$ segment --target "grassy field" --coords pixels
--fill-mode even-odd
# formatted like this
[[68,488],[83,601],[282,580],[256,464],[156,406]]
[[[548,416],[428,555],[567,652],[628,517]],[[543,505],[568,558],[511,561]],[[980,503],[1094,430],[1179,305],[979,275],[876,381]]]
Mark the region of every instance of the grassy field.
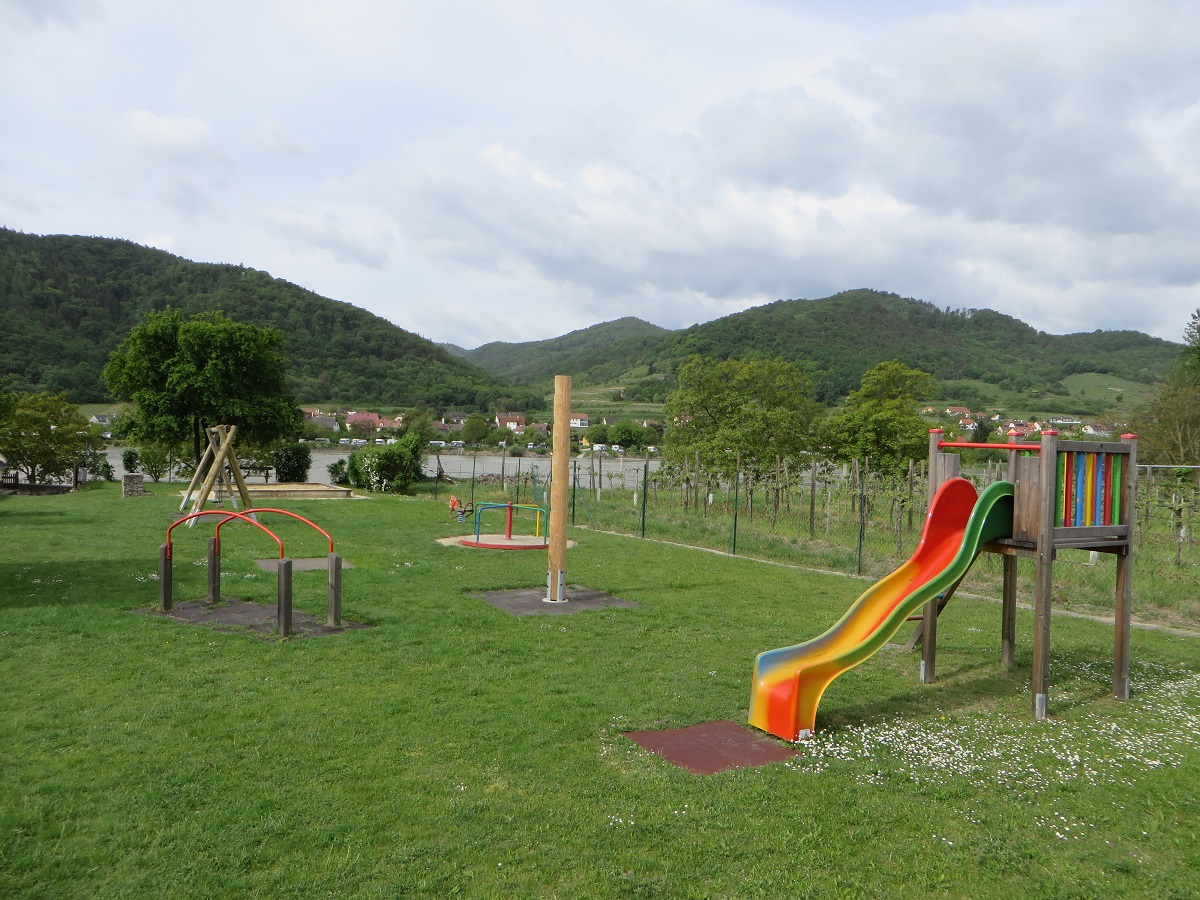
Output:
[[[130,613],[156,603],[156,553],[179,500],[160,485],[155,496],[123,500],[115,484],[60,497],[0,497],[0,712],[0,894],[9,897],[243,896],[786,897],[872,896],[1191,897],[1200,892],[1200,643],[1183,635],[1143,630],[1134,632],[1131,702],[1109,700],[1111,627],[1073,617],[1054,619],[1050,720],[1034,723],[1028,694],[1030,614],[1019,613],[1017,668],[998,668],[999,607],[967,597],[954,600],[940,620],[938,684],[919,685],[916,657],[892,646],[832,684],[821,705],[817,734],[794,762],[700,777],[689,774],[628,742],[620,732],[745,718],[754,654],[816,635],[834,622],[862,588],[862,582],[577,528],[568,560],[571,580],[639,603],[637,607],[559,617],[512,617],[473,597],[478,591],[545,584],[546,556],[446,548],[434,539],[466,528],[448,521],[445,504],[414,498],[287,503],[331,532],[352,568],[344,573],[345,617],[374,627],[328,638],[265,642]],[[275,584],[252,561],[271,554],[271,542],[244,525],[224,534],[223,593],[273,603]],[[176,534],[175,597],[203,597],[206,529]],[[296,606],[317,614],[324,608],[323,576],[296,574]],[[280,532],[294,556],[321,554],[321,543],[284,521]]]

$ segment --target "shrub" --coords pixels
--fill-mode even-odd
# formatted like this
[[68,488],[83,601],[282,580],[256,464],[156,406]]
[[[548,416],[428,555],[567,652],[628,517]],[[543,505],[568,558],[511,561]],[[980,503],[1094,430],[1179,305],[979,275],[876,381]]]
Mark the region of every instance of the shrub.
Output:
[[307,444],[295,444],[278,448],[273,455],[273,460],[278,482],[307,482],[312,460],[311,450]]
[[126,448],[122,453],[121,457],[123,470],[127,473],[134,473],[138,472],[140,464],[140,457],[138,449],[134,448]]
[[329,475],[334,484],[345,485],[350,483],[347,460],[339,459],[327,467]]
[[108,460],[104,453],[94,449],[88,449],[84,455],[84,464],[88,470],[90,477],[102,478],[106,481],[116,481],[114,468]]
[[160,482],[167,474],[170,468],[169,454],[166,448],[157,444],[151,444],[143,447],[141,453],[140,464],[143,472],[155,482]]
[[378,491],[405,493],[420,474],[423,458],[424,441],[421,434],[409,433],[395,444],[383,447],[375,446],[363,448],[351,454],[347,466],[347,473],[350,484],[356,488]]

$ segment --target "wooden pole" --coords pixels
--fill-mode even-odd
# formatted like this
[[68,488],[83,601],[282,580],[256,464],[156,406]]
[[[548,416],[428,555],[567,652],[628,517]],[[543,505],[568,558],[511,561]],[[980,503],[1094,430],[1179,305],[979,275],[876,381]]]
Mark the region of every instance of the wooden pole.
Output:
[[277,599],[277,624],[279,635],[284,638],[293,634],[292,618],[292,597],[293,563],[291,558],[283,558],[278,560],[277,567],[278,576]]
[[546,602],[565,602],[567,533],[568,490],[570,482],[570,437],[569,432],[571,393],[571,377],[567,375],[555,375],[555,386],[549,526],[549,537],[547,589]]
[[159,611],[170,611],[172,607],[172,563],[167,544],[163,543],[160,547],[160,553],[158,569],[159,580]]
[[342,559],[338,553],[329,553],[328,558],[327,624],[330,627],[342,627]]
[[1003,573],[1002,592],[1001,652],[1001,663],[1004,668],[1011,669],[1015,662],[1015,642],[1017,595],[1017,557],[1013,555],[1003,555],[1002,560]]
[[218,604],[221,600],[220,573],[220,548],[218,538],[214,536],[209,539],[207,559],[207,603],[212,604]]

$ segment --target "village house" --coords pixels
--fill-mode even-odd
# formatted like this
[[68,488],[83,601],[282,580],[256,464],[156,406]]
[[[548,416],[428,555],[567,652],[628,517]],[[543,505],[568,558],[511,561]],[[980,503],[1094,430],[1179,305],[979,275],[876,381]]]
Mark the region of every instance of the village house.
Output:
[[352,411],[346,414],[346,423],[348,428],[358,425],[373,431],[377,431],[384,426],[381,416],[377,413],[371,412],[364,412]]
[[506,428],[515,432],[523,431],[526,426],[526,421],[523,413],[509,412],[497,414],[495,421],[497,427]]
[[575,413],[571,413],[569,418],[570,428],[585,429],[590,427],[590,419],[587,414]]

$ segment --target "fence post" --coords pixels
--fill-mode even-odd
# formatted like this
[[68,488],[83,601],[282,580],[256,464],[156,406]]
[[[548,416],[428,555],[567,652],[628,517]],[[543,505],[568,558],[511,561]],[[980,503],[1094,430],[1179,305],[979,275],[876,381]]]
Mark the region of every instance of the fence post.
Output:
[[732,544],[731,553],[736,556],[737,550],[738,518],[739,504],[739,486],[741,477],[740,458],[740,449],[737,454],[734,482],[733,524],[732,533]]
[[641,537],[645,539],[646,527],[647,500],[648,488],[649,462],[648,455],[644,462],[642,482],[641,513]]
[[858,465],[858,460],[854,460],[858,471],[859,492],[858,499],[858,510],[859,516],[856,559],[856,574],[861,575],[862,571],[864,536],[866,526],[865,505],[865,466]]

